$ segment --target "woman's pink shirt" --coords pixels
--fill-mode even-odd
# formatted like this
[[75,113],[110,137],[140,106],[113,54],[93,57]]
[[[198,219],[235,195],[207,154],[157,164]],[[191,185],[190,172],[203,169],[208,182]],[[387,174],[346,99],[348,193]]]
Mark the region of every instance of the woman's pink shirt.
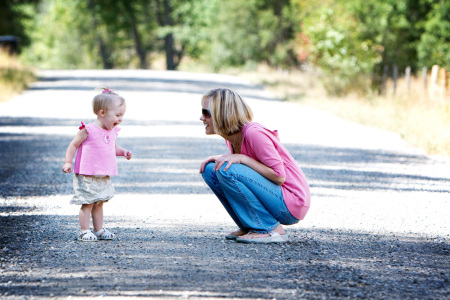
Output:
[[[243,140],[241,148],[241,153],[250,157],[262,163],[268,167],[274,170],[275,175],[279,177],[285,177],[285,181],[281,187],[285,203],[291,214],[298,219],[303,220],[309,209],[311,200],[309,185],[306,178],[302,171],[294,159],[287,150],[281,143],[278,137],[278,132],[269,130],[264,127],[260,124],[255,122],[249,122],[244,126],[242,131],[243,135]],[[231,143],[227,141],[226,142],[231,154],[234,153]]]

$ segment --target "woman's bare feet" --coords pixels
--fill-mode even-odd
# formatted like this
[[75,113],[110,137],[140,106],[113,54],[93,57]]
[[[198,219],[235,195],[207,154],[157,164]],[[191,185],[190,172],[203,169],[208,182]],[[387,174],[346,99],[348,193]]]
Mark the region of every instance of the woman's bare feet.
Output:
[[248,231],[245,231],[241,229],[238,230],[233,232],[227,235],[241,236],[244,235],[248,233]]
[[242,236],[248,233],[248,231],[245,231],[241,229],[240,228],[239,230],[232,232],[225,236],[226,239],[231,240],[235,240],[237,237]]

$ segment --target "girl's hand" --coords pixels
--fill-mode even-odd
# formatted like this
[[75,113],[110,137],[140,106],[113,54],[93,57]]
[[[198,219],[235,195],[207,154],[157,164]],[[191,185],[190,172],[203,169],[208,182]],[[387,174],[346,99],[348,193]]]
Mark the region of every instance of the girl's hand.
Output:
[[242,164],[246,156],[241,154],[227,154],[229,155],[224,155],[215,160],[215,165],[214,170],[217,171],[226,163],[227,163],[226,168],[225,166],[224,171],[227,171],[229,167],[233,164]]
[[73,169],[72,168],[72,163],[66,163],[64,164],[62,169],[64,173],[72,173]]
[[213,162],[220,157],[222,156],[220,155],[216,155],[218,156],[211,156],[204,160],[201,164],[200,169],[200,173],[203,173],[206,165],[210,162]]
[[128,160],[130,160],[132,157],[132,152],[128,150],[125,150],[124,153],[124,157]]

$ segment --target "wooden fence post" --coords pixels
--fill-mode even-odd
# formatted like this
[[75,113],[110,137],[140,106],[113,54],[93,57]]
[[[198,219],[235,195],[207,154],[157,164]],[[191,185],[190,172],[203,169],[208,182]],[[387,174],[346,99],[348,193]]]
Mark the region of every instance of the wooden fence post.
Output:
[[406,91],[409,96],[410,88],[410,79],[411,67],[409,66],[405,68],[407,69],[405,71],[406,87]]
[[437,65],[433,65],[431,73],[430,84],[429,95],[430,93],[430,99],[433,100],[436,98],[436,95],[438,91],[438,76],[439,66]]
[[428,78],[427,73],[427,67],[425,67],[427,66],[423,67],[422,71],[422,75],[424,87],[425,92],[427,89],[427,80],[428,80],[427,76]]
[[445,97],[450,97],[450,91],[449,82],[450,72],[446,72],[445,75],[446,80],[445,91]]
[[388,73],[389,69],[388,65],[385,65],[383,69],[382,82],[381,90],[381,94],[384,95],[386,94],[386,89]]
[[397,94],[396,93],[397,84],[398,72],[398,68],[396,64],[393,67],[393,95]]
[[421,98],[425,100],[428,99],[428,95],[427,91],[428,87],[428,69],[425,65],[422,69],[422,77],[423,89],[421,89]]
[[441,68],[440,70],[439,79],[440,92],[442,101],[444,101],[446,96],[448,80],[448,73],[445,68]]

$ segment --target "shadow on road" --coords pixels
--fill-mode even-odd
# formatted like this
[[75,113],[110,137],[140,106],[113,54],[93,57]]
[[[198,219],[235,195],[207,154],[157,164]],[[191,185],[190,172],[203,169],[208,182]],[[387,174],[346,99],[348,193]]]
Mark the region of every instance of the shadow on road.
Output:
[[127,91],[142,92],[160,92],[183,93],[192,93],[201,95],[208,90],[215,88],[224,87],[230,88],[238,92],[242,97],[256,98],[261,100],[278,101],[280,100],[273,97],[269,97],[265,94],[263,85],[253,85],[234,82],[227,82],[225,87],[223,81],[206,80],[203,78],[196,80],[190,80],[173,78],[141,77],[127,77],[122,75],[119,77],[105,77],[99,76],[93,77],[85,76],[81,77],[73,76],[62,76],[58,75],[53,77],[49,76],[39,78],[38,84],[30,87],[29,90],[34,91],[50,90],[69,91],[93,91],[92,86],[101,85],[100,83],[105,84],[123,92]]
[[[302,168],[310,182],[311,186],[331,189],[381,191],[417,191],[450,192],[450,186],[446,177],[421,175],[420,172],[409,172],[415,165],[426,164],[430,159],[420,155],[408,155],[388,152],[358,149],[351,149],[292,144],[286,146]],[[210,155],[227,152],[224,143],[218,140],[192,138],[158,137],[120,138],[120,144],[124,147],[132,150],[134,155],[132,160],[118,159],[119,175],[113,181],[119,193],[170,194],[211,193],[203,183],[198,171],[201,160]],[[72,137],[56,135],[0,133],[0,197],[41,196],[63,194],[72,194],[72,176],[61,172],[65,151]],[[78,122],[74,120],[23,118],[0,118],[0,126],[72,126]],[[126,123],[132,125],[159,125],[149,122],[133,121]],[[399,169],[399,164],[407,169]],[[185,125],[198,124],[193,122]]]

